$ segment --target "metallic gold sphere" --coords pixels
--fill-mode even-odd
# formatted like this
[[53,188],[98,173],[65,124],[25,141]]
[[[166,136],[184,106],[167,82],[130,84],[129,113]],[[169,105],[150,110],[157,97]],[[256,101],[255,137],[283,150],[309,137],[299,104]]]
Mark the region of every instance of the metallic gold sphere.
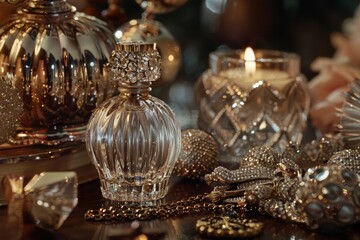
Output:
[[177,74],[181,64],[181,51],[180,47],[178,43],[171,34],[160,22],[152,20],[132,20],[122,26],[115,31],[115,35],[116,39],[120,42],[141,41],[149,43],[156,43],[157,50],[159,51],[161,58],[161,68],[162,70],[160,79],[153,85],[163,85],[172,81],[173,81]]
[[219,154],[217,146],[215,141],[212,136],[203,131],[196,129],[191,129],[187,130],[182,130],[182,145],[180,155],[175,165],[173,172],[175,175],[186,178],[196,180],[213,171],[213,169],[219,165]]

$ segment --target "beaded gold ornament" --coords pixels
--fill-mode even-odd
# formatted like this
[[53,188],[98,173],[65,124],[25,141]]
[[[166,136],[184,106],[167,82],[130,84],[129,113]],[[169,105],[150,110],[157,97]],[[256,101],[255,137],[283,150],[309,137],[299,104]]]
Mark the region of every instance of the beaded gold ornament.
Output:
[[203,131],[196,129],[189,129],[187,130],[183,130],[181,134],[182,144],[181,151],[178,160],[176,161],[173,173],[178,176],[194,180],[202,177],[206,174],[211,172],[213,169],[219,165],[219,154],[217,146],[215,141],[212,136]]

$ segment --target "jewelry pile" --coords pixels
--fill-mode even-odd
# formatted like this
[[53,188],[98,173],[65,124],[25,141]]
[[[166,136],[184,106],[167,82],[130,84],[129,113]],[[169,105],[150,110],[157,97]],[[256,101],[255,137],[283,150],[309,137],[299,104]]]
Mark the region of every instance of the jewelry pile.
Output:
[[305,223],[312,228],[316,228],[323,224],[331,223],[342,226],[355,223],[360,220],[360,163],[359,150],[343,149],[342,141],[338,138],[324,138],[317,142],[313,142],[302,149],[290,145],[281,155],[269,147],[255,147],[240,161],[239,168],[235,170],[229,170],[223,167],[218,167],[210,174],[204,176],[208,184],[219,183],[223,186],[218,186],[208,195],[213,201],[236,202],[257,207],[259,211],[284,220],[301,223]]
[[260,212],[282,220],[306,224],[312,228],[316,228],[323,224],[331,223],[340,226],[350,225],[360,220],[360,150],[345,149],[340,137],[325,137],[318,141],[314,141],[308,144],[303,148],[290,144],[281,155],[267,146],[257,147],[250,150],[246,156],[239,161],[239,168],[232,171],[221,166],[214,169],[212,173],[205,175],[205,181],[209,184],[217,184],[211,193],[195,196],[188,199],[156,206],[126,206],[102,208],[85,212],[85,219],[89,221],[118,221],[149,220],[158,218],[163,219],[193,215],[203,215],[208,216],[197,221],[196,228],[200,235],[211,237],[250,237],[261,233],[263,227],[262,223],[252,220],[246,219],[244,213],[248,211],[258,210]]

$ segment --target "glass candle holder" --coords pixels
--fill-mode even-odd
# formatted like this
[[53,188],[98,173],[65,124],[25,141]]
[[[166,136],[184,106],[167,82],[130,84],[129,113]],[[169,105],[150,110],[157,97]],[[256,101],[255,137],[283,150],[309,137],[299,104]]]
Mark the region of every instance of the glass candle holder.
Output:
[[307,116],[310,104],[310,97],[305,78],[300,72],[300,59],[296,54],[269,50],[256,50],[252,60],[245,60],[244,50],[219,50],[210,54],[210,69],[203,73],[197,82],[196,97],[199,108],[199,128],[211,133],[220,145],[222,150],[234,156],[242,156],[252,147],[265,145],[273,147],[280,152],[288,145],[289,141],[300,144],[304,130],[306,126]]

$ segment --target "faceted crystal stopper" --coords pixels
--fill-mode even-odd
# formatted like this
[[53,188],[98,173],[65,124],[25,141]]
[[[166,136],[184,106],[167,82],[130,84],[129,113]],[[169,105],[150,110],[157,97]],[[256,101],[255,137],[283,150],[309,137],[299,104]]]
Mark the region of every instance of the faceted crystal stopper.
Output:
[[110,79],[118,81],[124,84],[132,84],[144,82],[148,83],[157,80],[160,76],[160,70],[161,58],[156,48],[156,43],[129,42],[125,42],[121,43],[117,43],[116,50],[113,51],[111,59],[109,64],[110,68]]

